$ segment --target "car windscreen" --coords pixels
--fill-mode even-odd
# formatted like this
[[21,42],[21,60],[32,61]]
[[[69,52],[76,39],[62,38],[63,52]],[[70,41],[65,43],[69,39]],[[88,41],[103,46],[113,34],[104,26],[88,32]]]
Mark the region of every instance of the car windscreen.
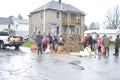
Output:
[[0,36],[9,36],[8,32],[0,32]]

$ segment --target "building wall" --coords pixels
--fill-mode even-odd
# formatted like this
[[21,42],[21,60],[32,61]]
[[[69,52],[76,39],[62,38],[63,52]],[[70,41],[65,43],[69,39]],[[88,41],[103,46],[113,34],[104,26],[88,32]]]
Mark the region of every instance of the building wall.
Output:
[[[9,28],[7,24],[0,24],[0,31],[4,31],[2,30],[7,29]],[[16,30],[16,27],[14,25],[10,25],[10,29],[15,30]]]
[[[40,12],[38,12],[33,14],[29,17],[29,21],[31,21],[29,23],[30,27],[29,25],[30,34],[32,35],[33,32],[34,34],[34,27],[37,26],[38,27],[38,31],[39,31],[43,32],[44,30],[44,26],[43,28],[44,24],[43,26],[44,21],[44,17],[43,15],[43,19],[38,18],[40,17]],[[55,23],[58,25],[56,26],[61,26],[61,20],[57,20],[56,17],[56,11],[52,10],[46,10],[45,15],[45,32],[47,33],[51,32],[51,23]]]
[[[56,16],[56,12],[58,11],[52,10],[47,10],[46,13],[46,20],[45,18],[46,22],[46,27],[47,25],[46,30],[47,33],[51,32],[52,28],[53,30],[54,28],[53,29],[51,25],[53,23],[55,23],[57,27],[58,25],[61,29],[62,23],[61,22],[62,20],[61,19],[57,19]],[[55,28],[55,29],[56,29],[57,28]],[[56,31],[55,30],[55,32],[56,32]]]
[[8,28],[8,25],[4,25],[0,24],[0,31],[2,31],[6,28]]
[[[41,25],[39,25],[40,23],[39,16],[39,12],[38,12],[36,13],[35,13],[30,16],[29,17],[29,33],[31,36],[34,32],[34,28],[36,25],[36,27]],[[42,24],[42,23],[41,22],[41,24]]]
[[[61,19],[56,19],[56,12],[58,11],[54,10],[46,10],[45,13],[45,29],[46,31],[44,32],[48,33],[52,31],[52,29],[53,29],[55,28],[51,28],[51,23],[56,23],[59,28],[60,34],[64,33],[63,30],[66,25],[67,28],[68,24],[68,12],[62,12],[61,15]],[[35,12],[37,13],[32,13],[29,17],[29,33],[31,36],[34,32],[34,27],[36,26],[38,30],[40,30],[42,33],[44,30],[43,24],[44,22],[43,21],[44,17],[41,21],[40,16],[40,12]],[[74,31],[75,34],[76,32],[75,27],[79,27],[80,29],[80,34],[83,35],[83,30],[82,32],[83,28],[82,30],[84,23],[84,16],[81,15],[80,17],[80,21],[76,22],[76,13],[70,13],[69,24],[69,25],[73,27],[73,29],[70,29]]]
[[80,29],[81,39],[82,39],[84,35],[84,31],[85,21],[85,16],[81,16],[80,19]]
[[16,27],[16,30],[19,31],[29,31],[29,25],[27,24],[18,24],[20,25]]

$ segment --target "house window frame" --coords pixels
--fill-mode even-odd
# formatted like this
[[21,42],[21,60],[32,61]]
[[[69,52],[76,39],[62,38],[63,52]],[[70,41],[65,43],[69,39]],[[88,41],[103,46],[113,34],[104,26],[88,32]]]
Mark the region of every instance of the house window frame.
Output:
[[76,27],[76,34],[80,34],[80,27]]
[[60,33],[60,27],[58,26],[56,26],[56,34],[59,35]]
[[34,32],[38,32],[38,26],[34,26]]
[[56,11],[56,19],[59,20],[61,19],[61,11]]
[[44,15],[43,12],[44,11],[40,11],[39,15],[39,19],[42,20]]
[[80,20],[80,16],[81,18],[80,14],[76,14],[76,22],[79,22]]

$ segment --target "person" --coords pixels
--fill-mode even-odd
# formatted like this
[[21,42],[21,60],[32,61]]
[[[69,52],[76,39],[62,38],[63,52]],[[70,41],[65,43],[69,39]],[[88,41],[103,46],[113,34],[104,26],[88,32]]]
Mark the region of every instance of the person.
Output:
[[42,41],[43,43],[43,50],[44,52],[47,48],[49,42],[49,38],[48,37],[44,37]]
[[51,33],[50,32],[47,36],[49,39],[49,41],[50,49],[54,50],[53,49],[53,38]]
[[32,39],[35,40],[36,36],[36,32],[34,32],[32,36]]
[[119,54],[119,50],[120,42],[119,35],[117,35],[114,43],[115,45],[115,54],[112,55],[118,56]]
[[107,55],[109,56],[109,49],[110,41],[108,37],[106,36],[108,35],[104,35],[103,40],[103,45],[105,49],[104,54],[104,56],[108,56]]
[[61,34],[58,41],[60,44],[63,44],[63,39]]
[[52,39],[53,41],[52,34],[50,32],[47,36],[49,39],[49,44],[52,44]]
[[84,47],[84,48],[88,46],[87,45],[88,34],[86,34],[83,39]]
[[91,50],[94,50],[92,49],[93,39],[92,37],[89,33],[87,40],[87,46],[90,45],[91,45]]
[[[97,41],[96,37],[93,37],[93,50],[95,54],[96,55],[97,55]],[[95,56],[95,57],[96,57],[97,56]]]
[[98,47],[98,56],[101,57],[101,49],[102,43],[102,39],[99,35],[98,33],[97,37],[97,41],[98,45],[97,43]]
[[54,34],[53,39],[53,50],[56,51],[57,50],[58,40],[56,36]]
[[41,55],[42,53],[42,42],[43,36],[42,36],[40,31],[39,31],[35,38],[35,41],[38,47],[38,56],[40,51]]

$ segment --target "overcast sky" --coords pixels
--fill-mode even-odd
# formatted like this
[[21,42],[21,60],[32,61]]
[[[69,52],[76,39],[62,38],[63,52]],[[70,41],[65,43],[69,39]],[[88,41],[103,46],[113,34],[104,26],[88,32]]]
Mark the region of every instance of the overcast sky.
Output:
[[[108,10],[108,9],[112,8],[113,9],[116,5],[120,5],[120,0],[60,0],[65,3],[70,4],[81,10],[86,13],[85,22],[88,27],[92,22],[96,22],[103,23],[105,20],[105,15],[107,14]],[[8,17],[12,15],[16,17],[19,15],[17,14],[21,14],[24,18],[28,18],[29,13],[39,7],[45,3],[49,2],[50,1],[52,0],[1,0],[0,3],[0,17]]]

